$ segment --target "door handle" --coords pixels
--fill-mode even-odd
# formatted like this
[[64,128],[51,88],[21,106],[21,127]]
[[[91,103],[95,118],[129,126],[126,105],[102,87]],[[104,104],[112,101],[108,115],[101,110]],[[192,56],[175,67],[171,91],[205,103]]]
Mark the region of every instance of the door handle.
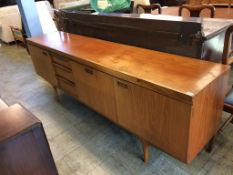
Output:
[[119,81],[118,80],[117,85],[123,88],[128,89],[128,85]]
[[94,71],[90,69],[86,68],[84,69],[86,73],[93,75],[94,73]]
[[42,54],[46,56],[48,55],[48,53],[43,51]]
[[62,65],[56,64],[58,63],[53,63],[55,66],[56,67],[66,72],[71,73],[72,71],[73,70]]
[[66,79],[58,75],[57,76],[60,80],[61,81],[66,84],[71,86],[75,87],[75,83],[71,82],[70,80],[66,80]]

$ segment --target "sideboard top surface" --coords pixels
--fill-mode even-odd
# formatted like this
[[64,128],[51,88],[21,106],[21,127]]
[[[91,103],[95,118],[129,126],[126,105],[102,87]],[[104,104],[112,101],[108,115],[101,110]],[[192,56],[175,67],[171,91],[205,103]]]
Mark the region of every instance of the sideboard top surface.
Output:
[[141,48],[102,40],[88,37],[61,32],[53,32],[39,37],[29,38],[27,43],[51,50],[51,51],[60,55],[67,56],[73,60],[107,73],[119,78],[140,84],[141,85],[148,87],[157,92],[160,93],[177,98],[182,99],[187,102],[192,102],[193,97],[205,88],[209,84],[221,75],[229,70],[229,66],[195,59],[187,57],[170,54]]

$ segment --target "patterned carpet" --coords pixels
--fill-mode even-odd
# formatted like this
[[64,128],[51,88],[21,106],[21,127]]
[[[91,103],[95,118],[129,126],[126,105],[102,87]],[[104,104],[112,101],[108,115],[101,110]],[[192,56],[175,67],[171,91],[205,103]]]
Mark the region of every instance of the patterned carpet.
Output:
[[[176,160],[165,153],[153,147],[150,147],[150,160],[148,164],[144,164],[141,159],[142,155],[142,148],[139,141],[136,137],[115,125],[67,95],[60,91],[60,102],[55,101],[52,87],[47,83],[36,75],[30,57],[24,48],[20,47],[5,45],[0,46],[0,95],[2,99],[10,105],[17,103],[21,103],[43,122],[53,155],[60,175],[121,175],[174,175],[185,175],[189,174],[198,175],[212,174],[227,175],[233,175],[233,125],[228,125],[223,133],[219,134],[212,153],[208,153],[203,150],[191,164],[187,165]],[[233,76],[232,72],[231,80]]]

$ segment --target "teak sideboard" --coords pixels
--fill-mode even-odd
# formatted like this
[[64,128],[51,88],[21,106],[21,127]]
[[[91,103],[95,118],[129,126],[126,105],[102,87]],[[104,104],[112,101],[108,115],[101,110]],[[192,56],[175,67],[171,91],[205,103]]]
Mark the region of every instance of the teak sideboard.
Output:
[[183,162],[190,163],[215,134],[219,126],[221,118],[221,114],[229,73],[229,66],[160,52],[150,50],[111,42],[79,35],[72,34],[61,32],[56,32],[41,36],[28,39],[29,50],[37,73],[51,84],[56,89],[61,89],[78,99],[78,100],[109,119],[139,137],[143,143],[145,162],[148,157],[148,151],[147,146],[151,144],[162,150]]

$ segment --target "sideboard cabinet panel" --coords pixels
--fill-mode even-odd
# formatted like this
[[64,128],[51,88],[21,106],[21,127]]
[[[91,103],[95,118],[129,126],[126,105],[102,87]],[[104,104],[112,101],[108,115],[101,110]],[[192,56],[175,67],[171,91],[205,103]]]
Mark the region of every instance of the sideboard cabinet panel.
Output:
[[[92,109],[96,111],[139,137],[143,143],[144,161],[147,162],[148,158],[148,145],[153,145],[171,155],[182,162],[190,163],[211,139],[216,134],[219,125],[229,70],[229,66],[179,56],[115,43],[79,35],[75,35],[63,32],[56,32],[39,37],[28,39],[29,46],[34,65],[38,74],[53,84],[57,96],[57,88],[64,90]],[[59,85],[54,85],[57,80]],[[157,58],[153,59],[148,60],[148,58]]]
[[114,82],[112,77],[106,74],[86,66],[73,62],[72,65],[73,72],[75,79],[76,89],[78,97],[79,100],[84,103],[111,120],[117,122],[116,113],[115,97],[114,86]]
[[57,81],[53,65],[52,66],[52,61],[49,52],[47,52],[47,51],[31,45],[29,45],[29,49],[33,63],[33,64],[38,75],[39,75],[49,82],[54,86],[57,86]]
[[187,145],[189,125],[189,117],[187,117],[191,115],[191,106],[187,104],[181,102],[159,94],[155,92],[138,86],[128,82],[117,79],[115,79],[115,85],[116,101],[118,116],[118,123],[122,126],[135,134],[160,148],[165,150],[169,153],[178,157],[183,160],[185,160],[187,156],[185,150],[187,150],[188,145]]

